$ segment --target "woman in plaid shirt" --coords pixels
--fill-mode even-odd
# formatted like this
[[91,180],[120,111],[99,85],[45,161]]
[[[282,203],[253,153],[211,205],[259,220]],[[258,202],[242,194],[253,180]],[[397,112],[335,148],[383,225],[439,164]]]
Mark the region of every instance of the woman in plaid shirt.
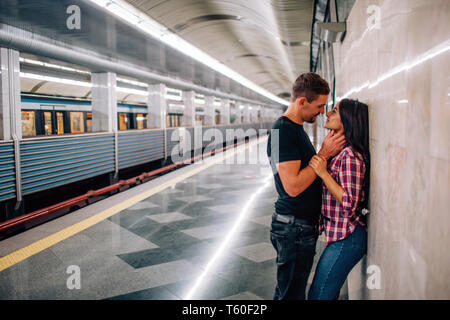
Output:
[[337,133],[342,131],[346,138],[346,144],[341,152],[329,161],[328,166],[325,160],[316,155],[311,159],[310,164],[323,181],[322,212],[319,233],[325,232],[327,245],[318,263],[308,297],[312,300],[325,300],[338,299],[341,288],[351,270],[365,254],[367,249],[367,233],[364,216],[362,212],[367,206],[369,190],[369,182],[370,162],[368,108],[366,104],[353,100],[343,99],[334,109],[327,113],[325,128],[330,129]]

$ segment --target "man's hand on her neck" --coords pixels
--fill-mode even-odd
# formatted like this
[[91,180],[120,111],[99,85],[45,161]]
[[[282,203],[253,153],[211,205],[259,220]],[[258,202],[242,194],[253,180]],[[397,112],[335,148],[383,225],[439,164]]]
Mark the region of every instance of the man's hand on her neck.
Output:
[[345,143],[345,137],[343,133],[342,132],[336,133],[335,131],[331,131],[325,138],[323,142],[322,146],[318,154],[321,157],[325,160],[327,160],[331,158],[341,151],[342,150]]

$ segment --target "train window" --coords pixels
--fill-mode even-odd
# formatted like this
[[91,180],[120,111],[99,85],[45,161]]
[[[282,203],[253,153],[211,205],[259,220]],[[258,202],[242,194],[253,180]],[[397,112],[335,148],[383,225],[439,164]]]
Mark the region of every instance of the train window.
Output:
[[70,113],[71,133],[82,133],[85,131],[84,128],[84,121],[83,112],[72,112]]
[[62,112],[57,112],[57,134],[64,134],[64,116]]
[[145,119],[143,115],[144,114],[137,114],[136,118],[137,124],[137,129],[144,129],[144,123]]
[[21,111],[22,134],[22,136],[36,136],[35,117],[35,112],[33,111]]
[[119,113],[119,130],[127,130],[127,121],[128,123],[127,115],[126,113]]
[[216,124],[220,124],[220,114],[216,114],[215,117],[215,122]]
[[148,114],[145,114],[144,128],[147,128],[148,126]]
[[52,133],[52,112],[44,112],[44,134],[47,135],[51,135]]
[[87,112],[86,115],[86,131],[88,132],[92,132],[92,112]]
[[196,114],[195,117],[195,119],[197,123],[200,122],[201,122],[202,126],[203,125],[204,127],[205,123],[204,115],[200,115]]
[[181,124],[181,115],[177,114],[168,114],[166,117],[166,123],[167,127],[179,127]]

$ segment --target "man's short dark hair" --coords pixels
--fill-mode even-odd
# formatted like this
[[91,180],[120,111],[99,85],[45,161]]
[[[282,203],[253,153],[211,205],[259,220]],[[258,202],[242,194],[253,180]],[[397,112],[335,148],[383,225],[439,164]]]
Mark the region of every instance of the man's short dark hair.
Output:
[[317,74],[313,73],[304,73],[299,76],[295,81],[292,89],[291,102],[295,101],[299,97],[304,96],[308,102],[312,102],[314,100],[318,98],[318,95],[327,95],[331,92],[328,84],[326,80],[325,80]]

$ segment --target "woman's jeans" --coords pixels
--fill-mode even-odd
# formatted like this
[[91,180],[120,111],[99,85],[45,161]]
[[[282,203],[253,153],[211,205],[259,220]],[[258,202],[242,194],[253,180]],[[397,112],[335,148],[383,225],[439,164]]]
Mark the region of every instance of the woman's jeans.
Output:
[[367,233],[363,226],[358,225],[352,234],[348,235],[345,239],[328,244],[323,253],[318,263],[312,284],[309,291],[308,300],[337,300],[339,296],[341,287],[342,287],[348,275],[351,270],[365,254],[367,249]]
[[274,300],[305,300],[305,293],[307,281],[313,264],[316,245],[318,234],[316,225],[312,225],[305,220],[297,218],[288,223],[277,221],[276,214],[273,214],[270,235],[271,241],[277,253],[277,284],[274,296]]

